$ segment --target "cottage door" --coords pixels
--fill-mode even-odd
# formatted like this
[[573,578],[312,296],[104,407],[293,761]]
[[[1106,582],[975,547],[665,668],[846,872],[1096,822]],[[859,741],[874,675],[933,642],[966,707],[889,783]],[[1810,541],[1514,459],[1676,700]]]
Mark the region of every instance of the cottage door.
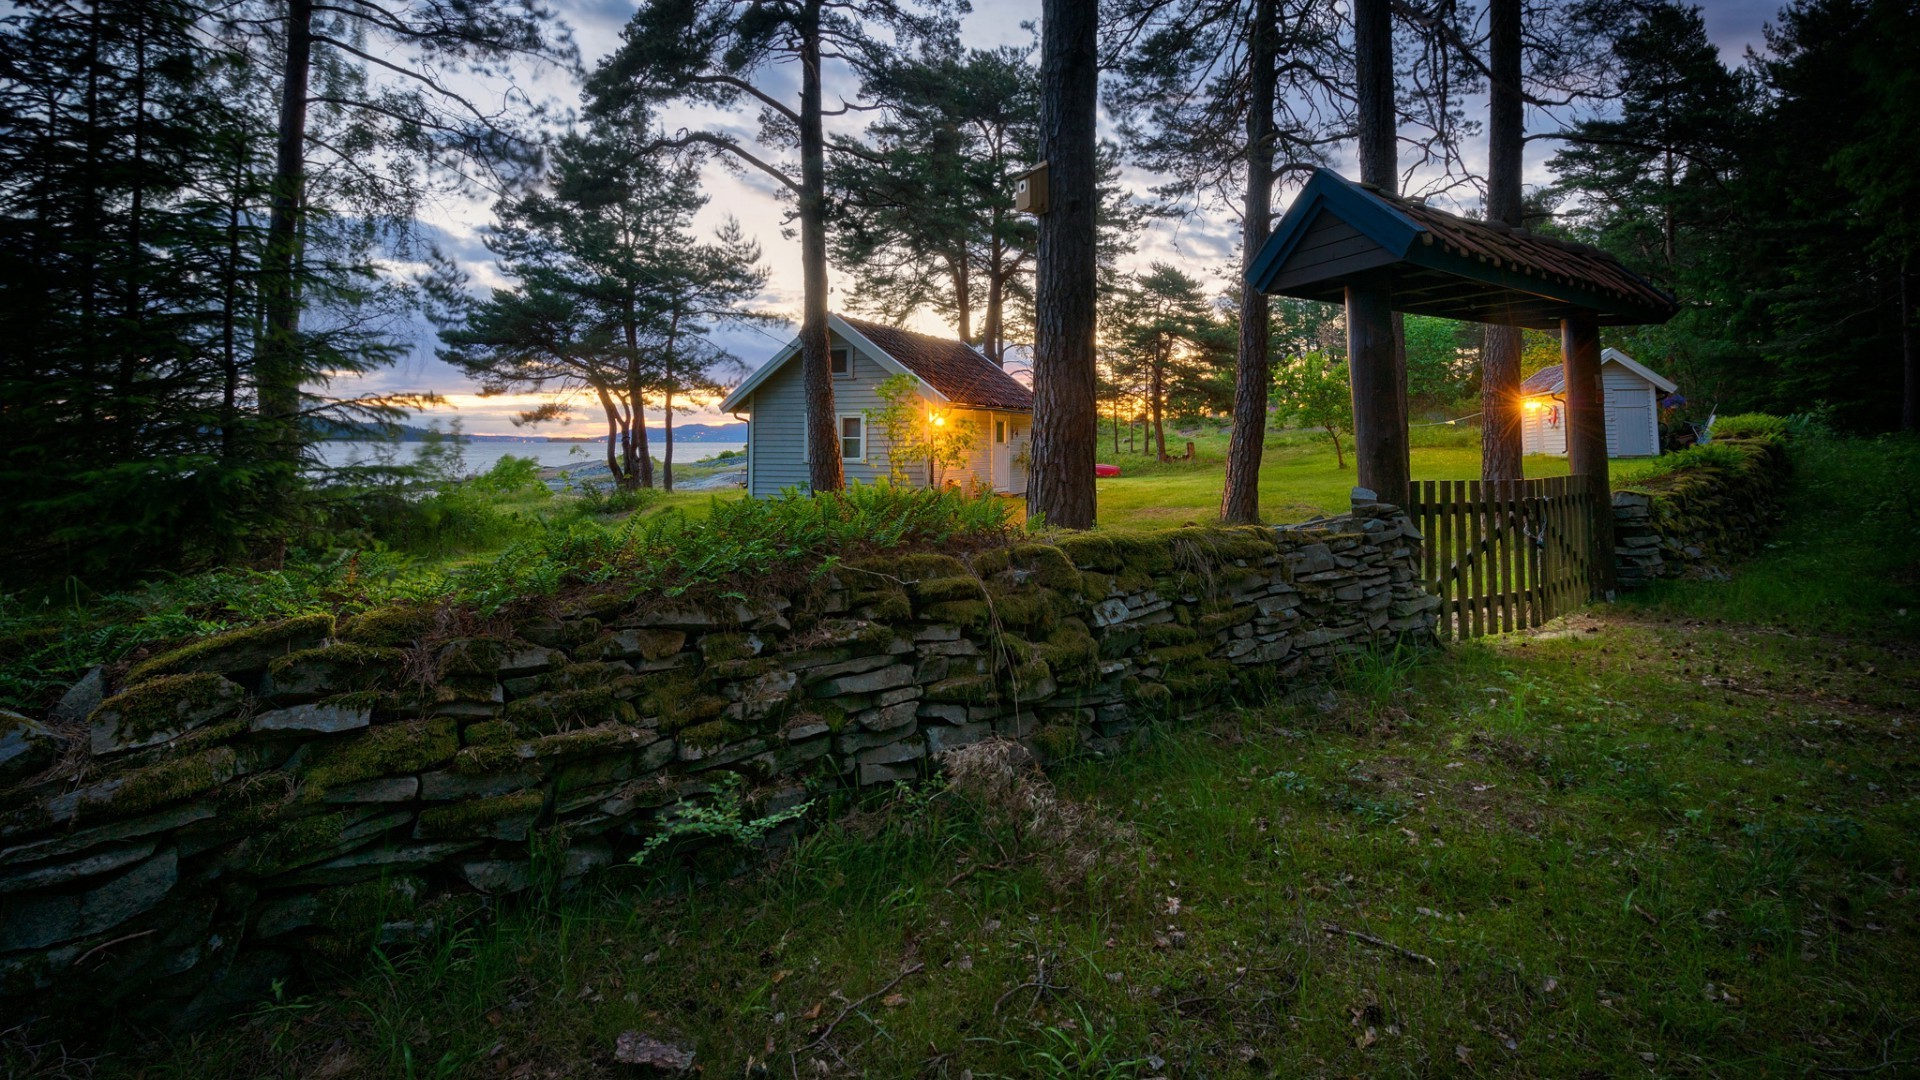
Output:
[[990,481],[993,490],[997,492],[1011,491],[1011,456],[1010,452],[1011,418],[1005,414],[994,413],[989,415],[990,452],[989,457]]

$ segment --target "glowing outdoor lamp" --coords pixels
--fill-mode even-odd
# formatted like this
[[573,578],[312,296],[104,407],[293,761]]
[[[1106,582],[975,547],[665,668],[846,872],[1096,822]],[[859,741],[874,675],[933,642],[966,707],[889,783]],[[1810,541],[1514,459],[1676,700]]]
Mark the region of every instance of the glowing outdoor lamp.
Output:
[[1524,408],[1528,411],[1536,411],[1542,407],[1540,400],[1536,398],[1529,398],[1524,401]]

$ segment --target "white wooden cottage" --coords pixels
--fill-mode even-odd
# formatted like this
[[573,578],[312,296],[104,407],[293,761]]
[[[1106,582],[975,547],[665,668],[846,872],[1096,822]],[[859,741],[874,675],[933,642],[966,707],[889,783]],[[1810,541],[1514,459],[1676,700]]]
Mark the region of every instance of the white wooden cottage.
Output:
[[[1676,391],[1676,385],[1615,348],[1604,349],[1601,368],[1608,458],[1654,456],[1660,452],[1659,402],[1662,395]],[[1523,381],[1523,446],[1525,454],[1566,454],[1566,424],[1565,378],[1560,364],[1540,370]]]
[[[1032,392],[972,345],[835,314],[829,317],[835,413],[847,479],[872,483],[889,475],[885,433],[868,421],[868,412],[886,407],[875,388],[889,377],[905,373],[917,382],[929,423],[970,425],[975,435],[967,464],[942,471],[942,483],[975,486],[1009,494],[1024,494],[1027,478],[1026,451],[1031,435]],[[719,408],[747,420],[747,492],[754,497],[772,497],[787,489],[807,490],[809,476],[805,442],[805,397],[797,336],[728,395]],[[925,468],[908,470],[921,487],[927,483]]]

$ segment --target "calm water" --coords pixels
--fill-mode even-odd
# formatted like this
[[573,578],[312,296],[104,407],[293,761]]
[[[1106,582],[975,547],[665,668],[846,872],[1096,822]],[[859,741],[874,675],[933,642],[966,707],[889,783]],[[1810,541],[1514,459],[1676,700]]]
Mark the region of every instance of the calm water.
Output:
[[[541,440],[484,439],[471,441],[463,448],[467,473],[474,474],[486,472],[503,456],[533,458],[545,467],[581,466],[604,463],[604,442],[572,443]],[[320,456],[331,466],[374,463],[382,460],[380,454],[392,454],[394,463],[411,462],[421,443],[382,443],[353,440],[326,440],[316,445]],[[691,463],[722,452],[744,450],[746,444],[737,442],[692,442],[677,440],[672,450],[675,464]],[[657,458],[661,448],[656,436],[651,442],[650,448]]]

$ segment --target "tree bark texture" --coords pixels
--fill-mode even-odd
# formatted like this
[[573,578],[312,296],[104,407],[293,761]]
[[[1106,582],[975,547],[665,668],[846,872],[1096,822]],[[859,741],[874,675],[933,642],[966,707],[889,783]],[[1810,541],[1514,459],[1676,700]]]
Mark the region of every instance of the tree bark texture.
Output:
[[297,286],[304,193],[305,139],[309,105],[313,7],[312,0],[289,0],[271,205],[265,241],[263,295],[265,333],[256,366],[256,402],[269,440],[267,457],[289,467],[297,461],[301,441],[297,427],[300,412],[299,303]]
[[1273,100],[1276,77],[1276,0],[1255,0],[1250,31],[1248,112],[1246,122],[1247,183],[1244,200],[1241,298],[1232,427],[1220,515],[1228,523],[1249,524],[1259,522],[1259,476],[1263,453],[1270,380],[1269,352],[1270,312],[1269,298],[1246,283],[1245,274],[1267,241],[1270,232],[1273,173]]
[[1902,430],[1909,432],[1920,431],[1920,350],[1916,346],[1914,275],[1910,257],[1902,262],[1900,274],[1900,334],[1903,362]]
[[1593,540],[1592,589],[1596,598],[1610,598],[1615,588],[1613,531],[1598,323],[1592,313],[1580,311],[1562,320],[1562,347],[1565,383],[1569,469],[1574,476],[1590,477],[1594,493],[1591,521]]
[[[1521,96],[1522,58],[1522,0],[1490,0],[1489,64],[1493,77],[1489,95],[1487,220],[1517,228],[1524,224],[1522,176],[1524,139],[1524,103]],[[1521,328],[1494,324],[1488,328],[1482,356],[1482,475],[1484,480],[1517,480],[1522,478],[1521,386],[1520,359],[1523,347]]]
[[[1355,456],[1360,485],[1371,489],[1383,501],[1400,504],[1405,500],[1410,472],[1407,395],[1402,323],[1391,311],[1391,271],[1379,271],[1347,286],[1349,370],[1354,410]],[[1361,181],[1389,195],[1398,194],[1397,131],[1390,0],[1354,0],[1358,135]]]
[[803,277],[803,313],[800,336],[807,409],[807,438],[810,487],[813,492],[841,491],[846,487],[830,367],[830,336],[828,324],[828,297],[820,24],[821,0],[807,0],[802,28],[802,89],[800,115],[801,184],[798,196]]
[[1094,461],[1097,430],[1095,335],[1097,268],[1096,239],[1097,185],[1096,141],[1098,4],[1092,0],[1043,0],[1042,25],[1040,153],[1049,170],[1051,208],[1039,217],[1036,277],[1033,435],[1027,501],[1029,514],[1058,527],[1090,529],[1095,521]]
[[1393,334],[1389,270],[1374,270],[1355,275],[1346,287],[1346,313],[1348,329],[1349,374],[1353,401],[1355,452],[1358,485],[1373,491],[1380,501],[1404,506],[1408,492],[1409,472],[1408,428],[1394,385]]

